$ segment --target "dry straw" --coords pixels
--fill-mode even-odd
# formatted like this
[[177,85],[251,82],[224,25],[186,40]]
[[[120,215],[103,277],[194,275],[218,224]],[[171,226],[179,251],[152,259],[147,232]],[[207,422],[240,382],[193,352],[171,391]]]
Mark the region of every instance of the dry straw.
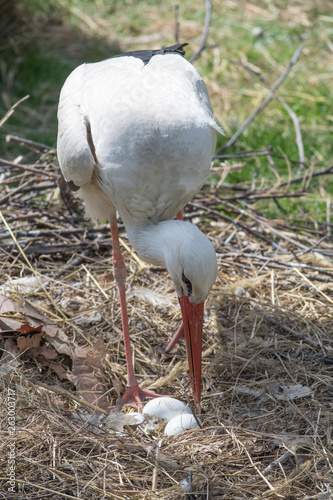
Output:
[[[129,426],[118,432],[78,423],[73,414],[105,414],[93,402],[83,400],[72,376],[73,365],[70,355],[56,353],[52,362],[30,350],[19,350],[17,327],[29,321],[21,312],[1,314],[2,350],[0,379],[3,401],[1,408],[1,453],[4,457],[13,438],[8,431],[8,389],[15,392],[16,492],[3,498],[141,499],[210,498],[254,499],[259,498],[329,498],[332,482],[332,413],[333,319],[332,308],[333,246],[329,236],[330,222],[297,226],[297,222],[265,219],[249,206],[263,195],[284,196],[283,183],[244,192],[242,198],[229,186],[227,199],[216,176],[224,174],[221,170],[189,207],[185,218],[193,219],[215,244],[219,263],[219,277],[207,302],[203,362],[202,429],[171,438],[164,438],[162,426],[151,433]],[[106,349],[99,369],[108,392],[109,406],[114,406],[126,380],[126,374],[117,291],[112,275],[111,242],[108,227],[85,222],[81,203],[67,192],[55,164],[53,152],[43,151],[32,168],[1,161],[2,182],[0,207],[6,224],[1,226],[1,293],[21,304],[26,300],[61,329],[70,344],[81,346],[89,353],[101,335]],[[129,313],[136,372],[143,386],[192,402],[184,345],[178,345],[172,356],[163,355],[163,347],[178,326],[180,315],[172,283],[165,270],[142,265],[128,248],[125,231],[121,230],[128,269]],[[52,338],[41,334],[38,346],[45,353],[52,349]],[[0,468],[2,489],[6,488],[6,464]],[[26,286],[23,278],[38,277],[34,286]]]

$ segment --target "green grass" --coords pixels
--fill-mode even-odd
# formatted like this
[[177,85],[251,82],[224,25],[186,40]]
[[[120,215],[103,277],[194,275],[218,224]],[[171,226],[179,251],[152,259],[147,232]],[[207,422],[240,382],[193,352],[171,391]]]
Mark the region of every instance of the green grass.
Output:
[[[240,60],[256,66],[272,85],[284,70],[297,47],[305,41],[304,53],[278,91],[298,116],[302,133],[307,166],[323,167],[328,165],[333,155],[333,101],[331,89],[333,57],[330,45],[333,32],[333,19],[329,2],[321,1],[296,2],[260,0],[259,2],[214,2],[212,19],[208,41],[211,47],[203,52],[195,64],[208,85],[215,114],[230,137],[267,95],[268,91],[256,76],[251,74],[234,61]],[[31,98],[19,106],[14,114],[0,131],[0,156],[12,157],[22,152],[19,147],[4,143],[4,134],[11,133],[56,146],[56,109],[60,89],[66,77],[81,62],[99,60],[119,52],[145,47],[156,47],[174,42],[174,2],[119,0],[108,2],[101,0],[59,1],[28,0],[19,4],[22,18],[27,22],[15,30],[1,39],[0,116],[13,104],[27,93]],[[250,125],[228,153],[242,150],[259,149],[272,146],[274,151],[291,160],[297,161],[298,157],[294,128],[289,115],[277,101],[273,100]],[[205,13],[203,1],[183,0],[179,5],[180,39],[190,42],[187,54],[188,59],[197,49],[200,42]],[[254,175],[274,181],[275,176],[265,157],[245,161],[243,171],[228,175],[227,183],[252,181]],[[325,217],[322,205],[323,193],[331,193],[333,185],[331,179],[323,178],[311,183],[307,211],[320,218]],[[288,178],[290,168],[294,176],[299,166],[277,157],[275,161],[280,177]],[[292,214],[306,211],[301,201],[283,200],[280,205]],[[266,202],[267,215],[278,216],[277,204]],[[218,147],[226,140],[220,137]]]

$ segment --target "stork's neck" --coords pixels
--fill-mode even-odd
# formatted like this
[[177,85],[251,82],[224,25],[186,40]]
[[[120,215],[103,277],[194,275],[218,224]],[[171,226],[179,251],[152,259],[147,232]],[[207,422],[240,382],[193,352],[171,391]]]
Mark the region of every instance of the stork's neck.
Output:
[[132,245],[143,259],[153,264],[165,266],[169,272],[179,297],[183,296],[184,276],[189,280],[192,287],[191,296],[191,302],[199,304],[205,300],[217,276],[217,263],[215,250],[211,242],[193,223],[178,220],[169,220],[149,224],[139,229],[125,224],[130,241]]
[[175,251],[175,249],[184,238],[183,223],[187,226],[190,223],[185,223],[182,221],[169,220],[155,223],[151,223],[143,227],[137,227],[129,226],[125,221],[126,230],[132,246],[133,246],[140,257],[144,260],[152,264],[162,266],[167,266],[167,262]]

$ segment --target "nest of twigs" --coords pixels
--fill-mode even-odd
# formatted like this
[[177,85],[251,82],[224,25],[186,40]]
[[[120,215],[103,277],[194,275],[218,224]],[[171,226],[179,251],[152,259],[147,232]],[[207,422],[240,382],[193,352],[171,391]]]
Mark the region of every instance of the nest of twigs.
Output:
[[[297,225],[282,221],[271,221],[238,205],[239,189],[234,192],[234,200],[223,198],[223,189],[217,181],[202,191],[186,211],[185,217],[194,221],[213,241],[218,255],[219,277],[207,301],[203,355],[202,428],[169,438],[164,437],[162,427],[149,432],[126,423],[122,418],[131,409],[116,406],[126,381],[126,369],[117,289],[112,275],[111,238],[107,225],[98,225],[85,220],[82,204],[67,191],[61,180],[53,150],[20,140],[39,154],[34,164],[1,160],[0,208],[1,212],[0,252],[1,256],[0,375],[3,403],[1,407],[1,452],[2,456],[0,498],[107,499],[148,498],[170,499],[331,498],[333,481],[332,458],[332,420],[333,244],[329,237],[330,226]],[[180,314],[172,282],[164,269],[153,268],[141,262],[127,246],[126,233],[119,224],[128,271],[129,315],[135,367],[141,386],[192,402],[184,344],[180,343],[171,355],[164,355],[163,348],[179,324]],[[261,190],[243,190],[243,199],[250,200],[273,193],[278,198],[283,192],[281,185],[265,192]],[[74,417],[79,414],[87,416],[100,415],[96,425],[87,425]],[[118,419],[117,425],[98,425],[109,411]]]

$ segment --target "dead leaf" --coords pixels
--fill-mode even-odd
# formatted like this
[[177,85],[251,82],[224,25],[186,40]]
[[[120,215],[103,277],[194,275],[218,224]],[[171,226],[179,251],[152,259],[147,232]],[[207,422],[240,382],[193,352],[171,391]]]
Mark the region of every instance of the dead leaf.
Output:
[[[87,401],[103,409],[108,410],[111,405],[108,397],[102,395],[110,389],[109,378],[106,373],[106,368],[104,368],[105,356],[105,347],[99,338],[93,347],[89,348],[90,347],[75,346],[72,352],[73,367],[72,378],[74,384],[82,397]],[[92,364],[90,364],[88,360],[97,364],[97,367]],[[101,357],[100,360],[97,359],[99,353]]]
[[125,426],[140,425],[144,421],[144,417],[142,415],[135,413],[124,414],[118,407],[110,409],[108,416],[102,415],[91,415],[84,413],[74,413],[73,416],[74,420],[78,422],[82,425],[83,424],[91,431],[95,433],[99,433],[106,430],[111,429],[117,432],[123,432]]
[[11,318],[6,318],[6,322],[0,319],[0,330],[1,332],[12,333],[17,331],[17,326],[18,328],[20,324],[19,322],[15,320],[11,320]]
[[99,335],[94,345],[90,347],[90,348],[87,352],[86,359],[90,366],[98,368],[104,368],[106,363],[106,349],[104,339],[102,335]]
[[[34,335],[20,336],[17,339],[17,345],[20,351],[20,352],[27,351],[35,351],[36,348],[40,347],[40,343],[42,338],[42,333],[39,333]],[[34,352],[31,352],[31,357],[34,357],[38,354]]]
[[0,373],[4,373],[4,374],[8,373],[14,369],[16,369],[20,364],[20,360],[18,359],[20,354],[19,350],[15,342],[11,339],[6,339],[4,342],[4,353],[1,359]]
[[42,327],[46,334],[46,340],[55,348],[58,353],[66,354],[71,357],[71,344],[66,334],[59,328],[57,324],[52,321],[46,316],[39,311],[27,301],[23,304],[20,303],[6,296],[0,295],[0,314],[12,313],[16,312],[24,315],[28,323],[34,327],[42,326]]
[[26,323],[24,324],[23,324],[16,330],[19,332],[25,335],[29,333],[37,333],[41,332],[42,328],[42,326],[41,325],[37,327],[33,327]]
[[267,392],[277,399],[286,401],[301,398],[312,395],[312,390],[308,387],[301,384],[289,385],[283,384],[276,382],[267,388]]
[[46,345],[43,345],[38,348],[38,355],[42,355],[45,359],[50,360],[54,360],[58,355],[58,353],[53,349],[48,348]]

